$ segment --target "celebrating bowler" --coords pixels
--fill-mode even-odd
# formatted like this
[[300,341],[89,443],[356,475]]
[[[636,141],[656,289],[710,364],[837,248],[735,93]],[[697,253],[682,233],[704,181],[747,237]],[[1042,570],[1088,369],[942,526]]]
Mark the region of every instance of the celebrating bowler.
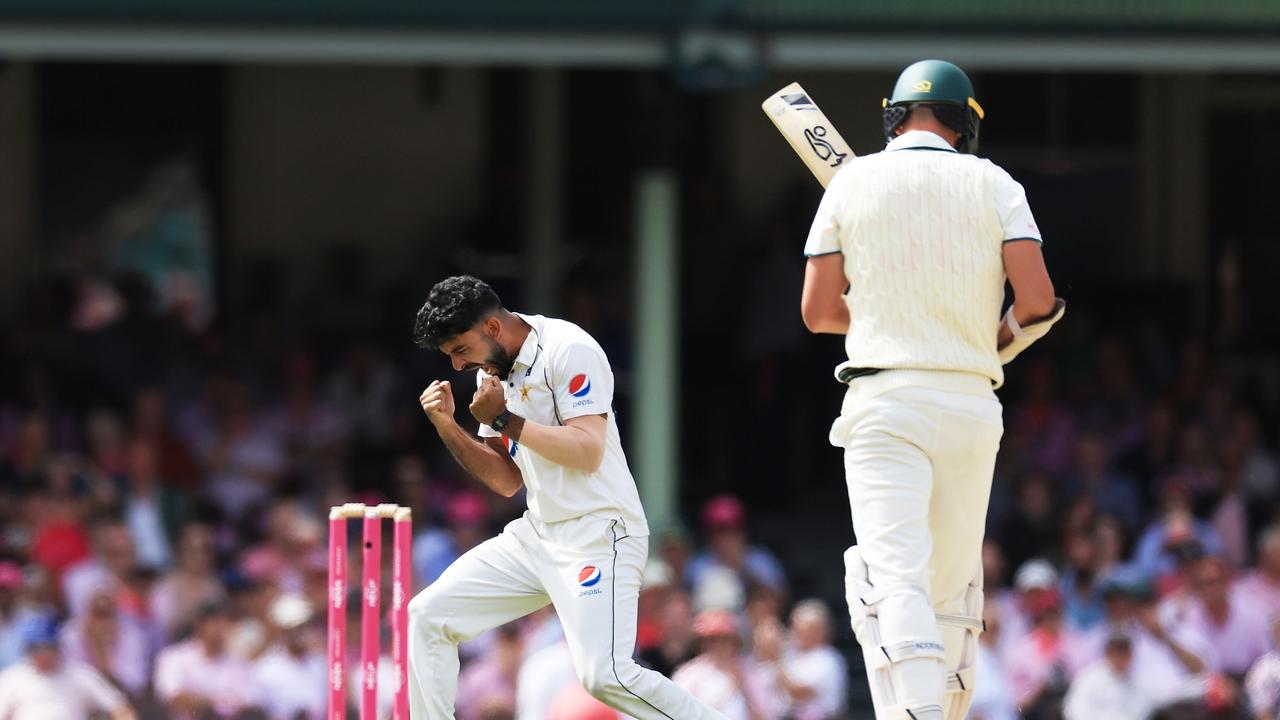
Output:
[[694,720],[721,717],[658,673],[641,668],[632,658],[636,634],[637,601],[648,548],[648,526],[622,447],[612,405],[614,378],[605,353],[591,336],[574,324],[561,320],[507,311],[489,285],[471,276],[458,276],[437,283],[416,318],[415,339],[419,345],[444,351],[457,371],[477,371],[478,383],[469,411],[481,425],[478,439],[455,422],[453,392],[448,381],[431,382],[419,402],[453,456],[478,480],[505,497],[527,488],[528,511],[497,536],[468,551],[410,603],[410,715],[417,720],[453,718],[458,666],[457,643],[552,603],[561,621],[574,666],[586,690],[606,704],[638,719]]

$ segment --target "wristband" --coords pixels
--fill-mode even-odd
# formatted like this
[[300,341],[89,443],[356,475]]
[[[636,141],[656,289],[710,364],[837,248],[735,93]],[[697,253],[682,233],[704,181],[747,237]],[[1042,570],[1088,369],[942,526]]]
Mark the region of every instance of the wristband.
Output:
[[489,424],[494,431],[501,432],[506,428],[511,418],[511,413],[509,409],[504,408],[504,410],[492,421]]

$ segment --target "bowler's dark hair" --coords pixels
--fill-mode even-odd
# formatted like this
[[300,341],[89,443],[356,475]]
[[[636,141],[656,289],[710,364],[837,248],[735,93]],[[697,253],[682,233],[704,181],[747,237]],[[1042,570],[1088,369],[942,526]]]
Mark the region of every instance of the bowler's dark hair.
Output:
[[414,330],[414,341],[418,346],[429,349],[439,349],[443,343],[471,329],[483,318],[502,308],[501,299],[488,284],[473,276],[463,275],[448,278],[439,282],[431,289],[427,301],[417,313]]

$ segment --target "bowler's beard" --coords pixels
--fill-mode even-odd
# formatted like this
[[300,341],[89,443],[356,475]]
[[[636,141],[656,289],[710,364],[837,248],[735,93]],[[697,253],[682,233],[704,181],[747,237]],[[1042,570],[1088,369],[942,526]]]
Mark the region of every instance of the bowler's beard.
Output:
[[489,365],[498,370],[498,378],[505,380],[510,375],[514,365],[514,359],[505,349],[501,344],[492,338],[485,337],[485,341],[489,348],[489,355],[486,359],[485,364]]

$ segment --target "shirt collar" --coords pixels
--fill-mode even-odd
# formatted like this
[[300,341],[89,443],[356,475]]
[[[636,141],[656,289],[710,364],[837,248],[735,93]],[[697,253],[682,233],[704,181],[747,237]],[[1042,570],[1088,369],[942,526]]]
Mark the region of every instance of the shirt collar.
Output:
[[940,136],[932,132],[921,130],[910,130],[896,137],[886,145],[886,151],[909,149],[941,150],[955,152],[957,151]]
[[513,364],[530,368],[536,360],[539,350],[541,322],[539,316],[526,315],[519,313],[512,313],[530,325],[531,329],[520,349]]

